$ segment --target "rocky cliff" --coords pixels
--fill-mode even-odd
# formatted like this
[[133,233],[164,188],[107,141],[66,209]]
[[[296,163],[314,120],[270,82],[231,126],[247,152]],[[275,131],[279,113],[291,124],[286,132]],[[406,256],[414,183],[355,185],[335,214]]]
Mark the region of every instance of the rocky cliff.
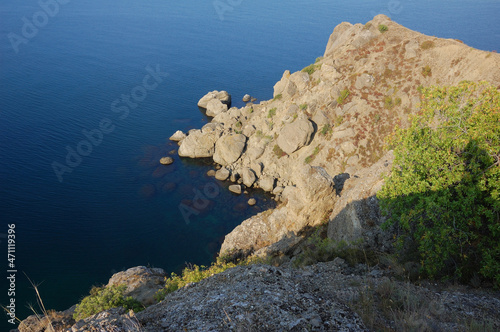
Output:
[[[257,103],[250,102],[243,108],[230,108],[231,97],[228,93],[215,91],[204,96],[199,104],[214,119],[203,128],[175,134],[172,139],[179,141],[179,156],[190,158],[210,157],[220,166],[215,178],[234,182],[241,187],[258,187],[272,193],[280,203],[277,208],[259,214],[245,221],[226,237],[221,249],[223,255],[279,257],[292,258],[301,253],[304,240],[318,226],[323,226],[329,238],[336,240],[357,241],[365,247],[387,252],[391,247],[391,236],[378,229],[382,220],[375,195],[383,183],[383,174],[389,172],[393,159],[391,151],[384,150],[384,139],[396,125],[406,126],[409,114],[418,111],[421,87],[433,85],[452,85],[464,80],[478,81],[485,80],[500,87],[500,55],[474,49],[456,40],[430,37],[408,29],[380,14],[367,24],[340,23],[330,37],[324,54],[302,71],[293,73],[286,71],[274,87],[274,99]],[[73,325],[71,331],[107,331],[136,330],[155,331],[294,330],[327,330],[360,331],[383,326],[397,329],[397,319],[382,322],[384,315],[376,315],[370,323],[352,310],[372,293],[374,302],[379,300],[396,301],[401,294],[402,306],[411,305],[397,289],[407,288],[409,294],[420,294],[418,301],[428,304],[433,298],[436,312],[415,312],[416,330],[455,330],[457,320],[448,319],[462,310],[474,316],[493,318],[493,326],[498,327],[498,296],[479,299],[476,295],[458,292],[433,292],[431,288],[422,288],[389,280],[386,272],[364,266],[351,268],[339,260],[298,270],[290,268],[288,263],[280,267],[258,265],[235,268],[175,292],[136,316],[119,309],[104,312]],[[144,302],[149,300],[138,295],[157,289],[157,270],[152,285],[136,295]],[[148,282],[136,276],[130,279],[141,285]],[[128,284],[124,274],[113,278]]]
[[[465,80],[475,81],[486,80],[495,85],[500,85],[500,58],[498,54],[474,49],[457,40],[430,37],[408,29],[392,21],[384,15],[379,15],[366,24],[340,23],[330,36],[324,55],[302,71],[293,73],[286,71],[274,87],[274,99],[256,104],[249,103],[246,107],[227,109],[227,96],[213,91],[202,99],[207,108],[207,114],[214,116],[212,121],[200,130],[193,130],[180,144],[181,155],[194,158],[199,156],[201,147],[203,156],[210,157],[224,168],[220,172],[232,175],[232,179],[248,187],[259,187],[274,194],[281,203],[276,209],[259,214],[245,221],[226,237],[221,250],[221,254],[233,254],[280,255],[292,253],[310,229],[321,224],[328,224],[328,235],[331,239],[352,241],[363,239],[366,246],[384,250],[390,248],[389,240],[377,227],[381,222],[375,193],[381,188],[383,175],[392,166],[392,153],[384,150],[384,140],[396,125],[406,126],[408,115],[417,111],[420,100],[419,88],[432,85],[453,85]],[[218,100],[207,104],[206,99]]]

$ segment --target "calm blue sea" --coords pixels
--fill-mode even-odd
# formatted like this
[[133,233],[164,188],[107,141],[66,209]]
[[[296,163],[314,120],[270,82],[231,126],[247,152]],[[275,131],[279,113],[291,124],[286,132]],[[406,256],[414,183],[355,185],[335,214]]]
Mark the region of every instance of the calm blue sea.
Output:
[[[60,310],[71,306],[87,293],[92,285],[105,283],[113,273],[137,265],[160,267],[170,272],[180,270],[186,263],[209,264],[219,249],[224,236],[246,218],[272,205],[262,192],[251,192],[260,201],[257,208],[246,206],[248,196],[234,197],[205,174],[210,168],[209,162],[176,159],[171,167],[158,166],[158,160],[176,147],[166,139],[177,129],[187,130],[201,126],[208,121],[195,105],[198,99],[210,90],[226,90],[233,94],[234,106],[242,106],[241,98],[246,92],[262,100],[272,98],[272,87],[286,69],[300,70],[322,55],[330,34],[341,21],[364,23],[382,12],[405,26],[430,35],[463,40],[467,45],[486,50],[500,50],[500,0],[393,1],[358,0],[350,1],[187,0],[183,1],[157,0],[70,0],[1,0],[0,10],[0,250],[2,277],[0,304],[9,305],[7,274],[7,224],[15,224],[15,301],[17,317],[24,318],[29,314],[26,303],[37,303],[27,277],[37,283],[46,307]],[[194,203],[204,207],[186,218],[178,208]],[[13,328],[2,314],[1,329]],[[208,201],[197,201],[196,192],[210,196]],[[72,155],[67,151],[80,151],[81,160]],[[125,99],[133,93],[137,101]]]

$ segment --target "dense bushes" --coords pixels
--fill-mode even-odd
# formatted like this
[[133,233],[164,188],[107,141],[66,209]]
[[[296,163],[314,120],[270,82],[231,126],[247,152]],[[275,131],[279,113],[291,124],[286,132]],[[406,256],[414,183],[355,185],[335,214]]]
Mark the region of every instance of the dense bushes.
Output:
[[420,260],[422,272],[431,277],[452,277],[467,281],[480,275],[493,281],[500,287],[500,93],[496,88],[484,83],[461,82],[457,87],[432,87],[422,89],[422,103],[419,113],[412,118],[409,129],[397,129],[388,140],[395,153],[394,166],[383,188],[378,194],[383,212],[389,215],[385,227],[395,226],[397,231],[397,243],[400,254],[412,255]]
[[73,318],[77,321],[93,315],[102,311],[117,307],[123,307],[128,310],[134,310],[136,313],[144,308],[139,302],[131,297],[124,297],[124,293],[127,287],[126,285],[121,285],[119,286],[116,285],[108,287],[96,287],[92,288],[90,295],[84,298],[76,307]]

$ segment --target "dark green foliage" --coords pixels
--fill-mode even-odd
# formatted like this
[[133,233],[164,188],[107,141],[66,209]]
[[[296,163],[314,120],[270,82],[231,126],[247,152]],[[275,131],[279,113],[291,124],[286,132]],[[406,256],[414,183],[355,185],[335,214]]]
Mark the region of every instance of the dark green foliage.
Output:
[[73,316],[76,321],[80,320],[98,313],[102,311],[117,307],[123,307],[128,310],[133,310],[136,312],[143,310],[144,308],[139,302],[131,297],[124,297],[124,293],[127,287],[126,285],[116,285],[108,287],[96,287],[92,288],[90,295],[86,297],[77,305]]
[[407,129],[397,129],[388,141],[394,149],[395,161],[391,172],[378,196],[383,212],[390,217],[385,226],[395,226],[397,230],[397,247],[400,254],[413,255],[420,260],[422,272],[431,277],[455,277],[467,282],[478,273],[500,285],[500,91],[486,83],[461,82],[457,87],[431,87],[422,89],[422,102],[420,112],[411,118],[411,126]]

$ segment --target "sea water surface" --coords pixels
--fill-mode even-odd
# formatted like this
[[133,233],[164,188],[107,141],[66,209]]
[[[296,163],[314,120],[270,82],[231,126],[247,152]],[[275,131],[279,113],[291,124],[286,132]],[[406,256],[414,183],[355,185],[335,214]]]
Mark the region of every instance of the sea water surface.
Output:
[[[15,297],[16,313],[21,320],[28,315],[27,303],[36,304],[35,294],[28,281],[28,277],[38,285],[46,307],[59,310],[66,309],[87,294],[92,285],[105,283],[114,272],[138,265],[160,267],[169,272],[179,272],[186,263],[209,264],[218,252],[224,236],[245,219],[273,205],[267,196],[258,190],[250,193],[260,203],[252,208],[245,203],[249,196],[235,196],[204,174],[212,167],[209,162],[180,159],[176,154],[174,164],[167,167],[158,165],[158,160],[177,147],[167,139],[175,131],[200,127],[209,120],[196,106],[198,99],[210,90],[227,90],[233,95],[233,106],[243,106],[241,99],[246,92],[261,100],[272,98],[272,87],[286,69],[298,71],[322,55],[333,28],[343,21],[365,23],[381,12],[409,28],[431,35],[459,39],[471,46],[486,50],[498,50],[500,45],[500,0],[399,1],[316,1],[294,0],[290,1],[132,0],[12,1],[0,2],[0,242],[2,278],[0,304],[7,305]],[[7,224],[15,224],[16,245],[15,260],[15,296],[8,296]],[[207,200],[197,201],[203,208],[193,213],[178,208],[195,203],[201,192]],[[2,314],[1,329],[13,328]],[[122,101],[133,92],[139,101]],[[81,160],[67,153],[79,150],[82,155]],[[151,90],[143,90],[145,75],[151,75],[146,83]],[[44,5],[51,15],[40,14]],[[25,22],[37,23],[31,29]]]

